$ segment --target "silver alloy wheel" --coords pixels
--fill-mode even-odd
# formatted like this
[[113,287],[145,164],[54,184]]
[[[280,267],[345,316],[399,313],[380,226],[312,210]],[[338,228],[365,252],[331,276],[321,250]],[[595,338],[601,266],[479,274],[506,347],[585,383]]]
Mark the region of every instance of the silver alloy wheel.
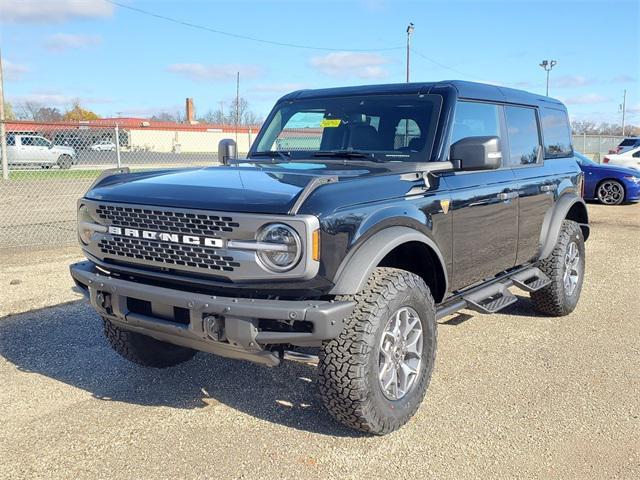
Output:
[[621,203],[624,197],[624,190],[622,186],[618,182],[611,180],[607,180],[601,184],[598,188],[598,197],[601,202],[605,204],[612,205],[616,204]]
[[579,272],[580,254],[576,242],[571,242],[568,246],[565,255],[565,269],[563,279],[565,292],[567,296],[571,296],[574,292],[577,286],[579,277]]
[[418,314],[412,307],[402,307],[391,316],[386,325],[380,341],[379,366],[379,383],[385,397],[391,400],[400,400],[410,391],[419,375],[422,361],[423,343],[423,328]]

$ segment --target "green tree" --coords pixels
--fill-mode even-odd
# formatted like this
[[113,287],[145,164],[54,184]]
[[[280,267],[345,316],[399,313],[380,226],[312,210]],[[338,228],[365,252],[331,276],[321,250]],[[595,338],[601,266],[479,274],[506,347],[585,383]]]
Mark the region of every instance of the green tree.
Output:
[[15,114],[12,106],[10,102],[5,102],[4,106],[4,110],[5,120],[15,120]]

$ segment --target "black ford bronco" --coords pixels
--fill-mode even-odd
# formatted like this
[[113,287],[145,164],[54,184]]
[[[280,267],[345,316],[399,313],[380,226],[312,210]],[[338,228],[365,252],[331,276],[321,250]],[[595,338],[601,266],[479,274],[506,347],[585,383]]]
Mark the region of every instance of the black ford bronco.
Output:
[[278,100],[245,159],[235,158],[232,141],[221,141],[221,165],[204,168],[130,173],[125,169],[105,172],[78,203],[78,238],[88,260],[71,266],[71,275],[104,321],[104,332],[112,347],[125,358],[148,367],[167,367],[186,361],[199,351],[276,366],[284,359],[318,362],[318,386],[326,407],[337,420],[354,429],[383,435],[404,425],[417,410],[425,394],[435,361],[437,320],[464,308],[491,314],[517,301],[510,287],[528,291],[537,310],[552,317],[566,315],[575,309],[581,290],[585,265],[584,241],[589,235],[587,211],[581,196],[582,176],[574,158],[566,108],[557,100],[503,87],[455,81],[296,91]]

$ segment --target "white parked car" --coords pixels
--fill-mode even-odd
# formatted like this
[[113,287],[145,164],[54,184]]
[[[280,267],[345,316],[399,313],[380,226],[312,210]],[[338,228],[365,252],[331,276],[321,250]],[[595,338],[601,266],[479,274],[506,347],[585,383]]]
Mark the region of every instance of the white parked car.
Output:
[[7,152],[8,164],[15,166],[33,166],[50,167],[56,165],[63,169],[67,169],[77,162],[77,157],[74,148],[66,146],[55,145],[50,141],[42,136],[32,135],[10,135],[7,136]]
[[89,149],[93,151],[115,151],[116,149],[116,144],[110,141],[101,141],[89,147]]
[[640,169],[640,145],[630,150],[617,154],[607,154],[603,159],[602,163],[606,164],[617,165],[631,168]]

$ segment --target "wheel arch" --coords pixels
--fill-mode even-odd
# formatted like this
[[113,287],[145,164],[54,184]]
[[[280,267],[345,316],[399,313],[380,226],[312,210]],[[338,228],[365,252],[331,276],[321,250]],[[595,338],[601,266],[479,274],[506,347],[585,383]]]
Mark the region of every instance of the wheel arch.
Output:
[[590,231],[586,204],[582,198],[574,194],[565,194],[558,199],[554,208],[548,212],[547,217],[544,221],[541,236],[541,242],[542,247],[540,252],[539,259],[547,258],[551,253],[555,245],[564,220],[571,220],[576,222],[580,227],[585,241],[588,239]]
[[364,287],[372,271],[379,266],[399,268],[409,271],[420,276],[431,289],[436,303],[442,301],[448,289],[448,279],[445,261],[435,242],[425,234],[408,227],[398,226],[385,229],[375,234],[349,253],[336,272],[334,288],[329,292],[334,295],[348,295],[357,293]]

